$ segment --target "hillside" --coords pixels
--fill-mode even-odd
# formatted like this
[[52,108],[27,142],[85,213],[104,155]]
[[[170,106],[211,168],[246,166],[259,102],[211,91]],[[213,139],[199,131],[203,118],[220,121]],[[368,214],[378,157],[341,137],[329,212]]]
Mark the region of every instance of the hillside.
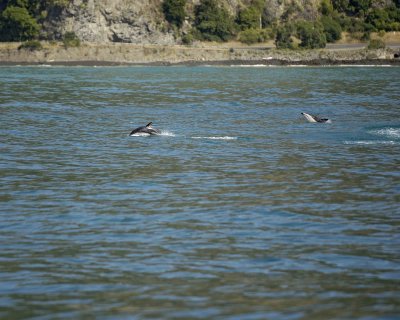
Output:
[[0,5],[0,41],[21,41],[34,39],[45,40],[62,40],[66,34],[74,34],[81,42],[100,43],[122,43],[167,45],[180,44],[189,44],[195,41],[225,41],[236,39],[248,44],[273,40],[282,48],[293,48],[299,46],[306,48],[324,48],[327,42],[334,42],[340,39],[342,32],[346,31],[359,38],[368,39],[370,32],[400,31],[400,0],[394,0],[258,0],[28,0],[1,0]]

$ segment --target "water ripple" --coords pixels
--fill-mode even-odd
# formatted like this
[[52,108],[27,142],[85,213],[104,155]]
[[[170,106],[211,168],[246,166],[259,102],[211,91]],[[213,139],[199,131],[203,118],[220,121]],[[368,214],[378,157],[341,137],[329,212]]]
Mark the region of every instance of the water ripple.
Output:
[[[186,68],[141,67],[123,68],[20,68],[0,68],[0,83],[4,91],[0,98],[0,317],[6,319],[97,318],[101,319],[134,318],[174,319],[181,318],[266,319],[340,318],[369,319],[395,318],[399,313],[399,196],[399,86],[396,68]],[[150,137],[129,137],[131,128],[153,120],[163,134]],[[300,114],[305,110],[332,118],[334,122],[328,126],[305,123]]]

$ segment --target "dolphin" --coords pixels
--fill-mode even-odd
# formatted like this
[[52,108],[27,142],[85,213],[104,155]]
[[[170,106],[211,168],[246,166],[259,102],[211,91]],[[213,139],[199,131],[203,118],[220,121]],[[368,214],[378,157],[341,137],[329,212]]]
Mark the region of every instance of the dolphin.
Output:
[[331,120],[327,118],[321,118],[317,116],[313,115],[304,112],[300,113],[303,115],[308,122],[315,123],[331,123]]
[[146,126],[142,126],[137,128],[133,130],[132,131],[129,135],[131,136],[138,133],[145,133],[151,135],[156,135],[161,133],[160,131],[152,127],[152,122],[149,122]]

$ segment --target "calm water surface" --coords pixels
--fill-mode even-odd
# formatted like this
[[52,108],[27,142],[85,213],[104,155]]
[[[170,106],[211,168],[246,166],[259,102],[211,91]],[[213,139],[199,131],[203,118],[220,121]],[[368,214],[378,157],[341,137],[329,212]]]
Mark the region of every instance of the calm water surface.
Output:
[[[377,319],[397,319],[400,315],[400,87],[399,68],[287,68],[193,67],[50,67],[2,67],[0,75],[0,319]],[[151,121],[163,133],[156,137],[128,137],[132,129]],[[300,117],[303,111],[331,118],[332,124],[310,124]]]

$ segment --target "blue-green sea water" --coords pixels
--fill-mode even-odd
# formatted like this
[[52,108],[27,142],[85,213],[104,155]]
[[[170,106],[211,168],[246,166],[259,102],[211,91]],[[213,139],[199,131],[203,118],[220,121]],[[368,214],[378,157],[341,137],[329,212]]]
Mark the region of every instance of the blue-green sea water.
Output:
[[[366,67],[303,67],[204,67],[0,67],[0,319],[356,319],[399,319],[400,311],[400,68]],[[131,129],[151,122],[163,133],[158,136],[129,136]],[[330,118],[331,124],[308,123],[301,115],[302,111]]]

